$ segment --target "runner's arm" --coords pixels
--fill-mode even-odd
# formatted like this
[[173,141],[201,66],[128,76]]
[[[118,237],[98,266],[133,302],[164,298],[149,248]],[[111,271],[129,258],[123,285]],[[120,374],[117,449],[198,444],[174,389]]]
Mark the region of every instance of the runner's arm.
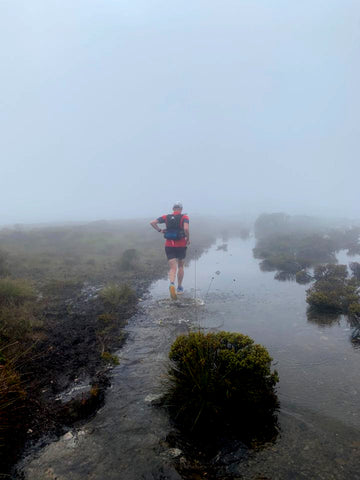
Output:
[[187,245],[190,245],[190,236],[189,227],[189,223],[185,222],[184,223],[184,228],[185,236],[187,243]]
[[159,219],[156,219],[152,221],[151,220],[150,224],[155,230],[161,233],[162,233],[162,229],[161,229],[158,227]]

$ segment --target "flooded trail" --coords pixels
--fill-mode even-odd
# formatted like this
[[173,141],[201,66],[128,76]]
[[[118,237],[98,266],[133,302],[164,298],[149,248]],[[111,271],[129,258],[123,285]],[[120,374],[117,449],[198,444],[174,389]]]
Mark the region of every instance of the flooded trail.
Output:
[[112,371],[112,386],[107,394],[105,406],[98,412],[95,418],[81,428],[72,430],[37,453],[36,458],[26,459],[23,469],[25,476],[28,480],[41,480],[45,479],[68,480],[92,479],[101,480],[124,479],[128,480],[151,479],[181,479],[172,465],[172,459],[177,453],[166,445],[165,439],[169,429],[168,418],[162,409],[154,407],[153,404],[161,395],[166,377],[167,356],[170,345],[177,335],[188,331],[188,325],[195,320],[194,316],[193,299],[185,296],[178,302],[173,302],[167,298],[149,298],[144,301],[138,314],[130,320],[126,328],[128,336],[126,343],[119,353],[119,366]]
[[280,433],[275,442],[253,452],[245,460],[232,462],[219,470],[219,478],[268,479],[360,479],[360,425],[359,404],[360,386],[358,370],[360,351],[351,341],[351,327],[345,317],[323,319],[320,323],[307,318],[305,296],[307,286],[274,280],[274,273],[260,271],[257,260],[252,257],[253,239],[232,239],[224,249],[220,243],[213,247],[198,260],[189,264],[185,275],[187,294],[176,303],[167,299],[168,281],[162,280],[154,284],[139,313],[129,321],[127,328],[129,336],[125,346],[119,353],[120,365],[113,370],[112,387],[108,393],[105,405],[90,422],[50,444],[24,462],[23,469],[26,480],[55,479],[59,480],[110,479],[134,480],[145,479],[161,480],[182,478],[174,469],[174,458],[182,453],[170,448],[165,441],[170,428],[165,412],[153,405],[153,401],[161,394],[166,376],[167,354],[172,341],[191,326],[199,325],[206,329],[222,329],[241,332],[250,336],[269,350],[280,377],[278,393],[281,404],[279,415]]

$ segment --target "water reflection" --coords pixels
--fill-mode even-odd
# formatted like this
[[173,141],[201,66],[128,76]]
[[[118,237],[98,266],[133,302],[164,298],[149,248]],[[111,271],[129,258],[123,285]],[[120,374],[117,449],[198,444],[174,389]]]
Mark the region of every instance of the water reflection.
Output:
[[281,272],[277,272],[274,276],[274,279],[281,281],[294,281],[296,277],[296,275],[292,273],[290,273],[283,271],[279,271]]
[[356,349],[360,349],[360,318],[356,316],[347,315],[332,313],[325,313],[317,312],[310,308],[307,308],[307,319],[309,323],[316,324],[322,329],[326,327],[340,326],[342,322],[346,322],[348,326],[350,331],[349,340],[352,346]]
[[360,280],[360,263],[356,262],[351,262],[349,265],[350,269],[352,272],[354,277],[358,280]]
[[[278,254],[272,256],[268,258],[262,259],[259,263],[259,267],[262,272],[276,272],[274,278],[279,281],[295,281],[300,284],[304,285],[309,283],[314,280],[308,269],[312,271],[314,265],[330,263],[331,264],[345,264],[350,272],[360,281],[360,256],[358,251],[350,253],[350,250],[343,249],[331,254],[325,262],[320,256],[317,260],[314,256],[310,262],[305,261],[303,265],[294,259],[297,255],[293,254],[294,258],[288,255]],[[263,253],[256,247],[252,251],[254,260],[262,258]],[[218,250],[223,249],[223,245],[219,245]],[[226,244],[226,252],[229,245]]]
[[350,336],[350,340],[352,345],[355,349],[360,349],[360,318],[358,317],[352,316],[354,317],[349,317],[349,322],[352,329]]
[[347,317],[343,315],[338,314],[334,313],[323,313],[315,311],[314,309],[308,308],[307,312],[307,316],[308,322],[315,324],[316,324],[320,327],[329,327],[335,325],[340,325],[340,320]]

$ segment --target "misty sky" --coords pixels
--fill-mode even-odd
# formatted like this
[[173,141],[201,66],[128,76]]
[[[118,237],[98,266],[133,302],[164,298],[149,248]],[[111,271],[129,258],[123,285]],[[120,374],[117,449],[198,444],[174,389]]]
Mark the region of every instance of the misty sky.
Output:
[[237,214],[278,211],[359,217],[360,139],[360,2],[356,0],[62,0],[0,0],[0,132],[1,137],[0,224],[26,222],[105,219],[128,217],[156,217],[168,211],[175,200],[182,200],[187,213]]

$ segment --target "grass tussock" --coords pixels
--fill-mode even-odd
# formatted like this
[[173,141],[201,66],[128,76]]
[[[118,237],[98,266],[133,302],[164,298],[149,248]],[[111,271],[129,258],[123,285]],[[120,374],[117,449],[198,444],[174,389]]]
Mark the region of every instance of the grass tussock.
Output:
[[13,445],[16,440],[16,435],[21,435],[22,425],[22,416],[26,398],[26,393],[23,387],[21,377],[17,371],[16,366],[16,357],[10,357],[6,356],[9,349],[3,345],[0,348],[0,462],[4,461],[6,457],[10,458],[15,454],[12,450]]
[[15,279],[8,277],[0,279],[0,306],[11,306],[13,305],[18,306],[30,300],[34,301],[36,297],[36,293],[34,289],[30,283],[26,280],[22,279]]
[[277,407],[277,398],[275,394],[275,386],[278,381],[277,371],[271,372],[271,357],[263,346],[255,344],[250,337],[236,333],[223,332],[206,334],[199,331],[179,336],[172,345],[169,355],[171,361],[169,390],[167,394],[167,404],[173,419],[180,428],[186,431],[212,435],[219,430],[228,429],[240,429],[240,435],[246,436],[261,426],[265,430],[264,423],[274,422],[274,412]]

